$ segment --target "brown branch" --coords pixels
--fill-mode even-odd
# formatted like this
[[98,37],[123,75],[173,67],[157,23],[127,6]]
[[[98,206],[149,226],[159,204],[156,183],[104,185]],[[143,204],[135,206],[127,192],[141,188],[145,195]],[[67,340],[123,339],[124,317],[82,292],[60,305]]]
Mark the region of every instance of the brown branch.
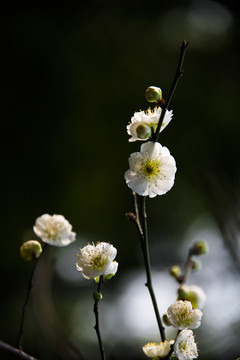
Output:
[[7,351],[12,353],[23,359],[30,360],[39,360],[29,355],[20,349],[18,349],[0,340],[0,348]]
[[160,132],[163,120],[166,112],[168,108],[177,85],[179,78],[183,75],[183,71],[182,67],[185,54],[187,47],[190,44],[184,40],[180,48],[180,55],[178,64],[174,79],[167,99],[162,108],[161,116],[160,117],[156,131],[153,135],[152,137],[152,141],[157,142]]

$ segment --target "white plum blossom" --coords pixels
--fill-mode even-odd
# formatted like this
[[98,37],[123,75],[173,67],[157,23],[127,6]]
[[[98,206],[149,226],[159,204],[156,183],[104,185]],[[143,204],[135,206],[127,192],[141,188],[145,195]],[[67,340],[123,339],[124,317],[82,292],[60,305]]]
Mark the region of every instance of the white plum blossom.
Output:
[[156,343],[150,343],[146,344],[143,348],[143,353],[144,351],[145,355],[151,358],[155,358],[156,357],[160,358],[160,359],[165,357],[169,354],[171,347],[171,346],[174,342],[174,340],[169,341],[165,340],[164,342]]
[[199,309],[193,309],[191,303],[192,302],[179,300],[175,302],[168,308],[167,313],[167,318],[169,322],[173,327],[181,330],[186,329],[194,329],[198,328],[201,324],[201,318],[203,314],[202,313]]
[[63,247],[68,245],[74,241],[76,237],[76,233],[72,231],[72,225],[61,215],[54,215],[44,214],[37,218],[34,225],[33,229],[36,235],[40,237],[42,241],[51,245],[59,247]]
[[[145,113],[145,111],[135,112],[131,119],[131,123],[127,127],[127,132],[131,137],[128,142],[133,142],[138,140],[143,141],[147,139],[152,135],[152,131],[155,132],[161,115],[162,111],[161,107],[157,107],[152,110],[148,109]],[[171,120],[173,115],[172,110],[170,111],[167,110],[164,117],[161,127],[160,132],[168,125]]]
[[203,289],[199,286],[195,285],[190,285],[184,284],[180,286],[178,292],[178,300],[187,300],[191,302],[193,307],[195,308],[202,309],[205,305],[207,297],[206,294]]
[[132,153],[129,158],[129,163],[130,169],[125,172],[125,179],[128,186],[133,191],[140,195],[152,198],[158,195],[162,195],[171,189],[174,183],[176,168],[175,159],[170,154],[169,150],[157,142],[153,142],[149,141],[149,142],[142,144],[139,152]]
[[174,350],[175,354],[179,360],[191,360],[196,359],[198,355],[197,346],[194,339],[193,332],[190,330],[182,330],[177,337],[177,338],[174,345]]
[[102,275],[106,278],[109,278],[114,275],[117,271],[118,267],[118,263],[116,261],[112,261],[115,259],[117,253],[117,249],[110,244],[105,242],[101,242],[97,244],[88,245],[81,249],[80,250],[79,254],[77,254],[77,259],[76,266],[78,271],[82,272],[82,275],[87,279],[95,279]]

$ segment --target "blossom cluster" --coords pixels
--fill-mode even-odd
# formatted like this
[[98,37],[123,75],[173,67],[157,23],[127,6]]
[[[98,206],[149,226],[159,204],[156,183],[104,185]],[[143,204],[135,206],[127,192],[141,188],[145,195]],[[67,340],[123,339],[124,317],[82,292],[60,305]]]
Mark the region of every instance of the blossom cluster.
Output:
[[[155,140],[160,132],[166,128],[173,116],[173,112],[165,108],[163,114],[162,101],[162,93],[160,88],[152,86],[146,90],[146,97],[149,102],[155,102],[156,106],[152,109],[150,108],[145,111],[135,112],[127,126],[127,133],[130,135],[129,142],[142,141],[146,141],[141,146],[139,152],[133,152],[128,159],[129,164],[129,168],[124,175],[127,186],[134,192],[141,196],[148,196],[151,198],[167,193],[174,185],[176,169],[176,162],[167,147],[163,146]],[[164,320],[167,325],[172,326],[178,330],[178,333],[175,340],[165,341],[158,343],[151,342],[142,347],[146,356],[156,359],[169,358],[172,353],[180,360],[190,360],[195,359],[198,355],[197,346],[195,342],[192,329],[198,328],[201,324],[202,312],[198,307],[200,295],[198,287],[192,288],[183,285],[179,289],[178,300],[170,306],[164,316]],[[202,304],[206,300],[201,300]]]
[[193,309],[191,302],[179,300],[172,304],[168,309],[164,319],[166,324],[175,328],[179,331],[175,341],[173,340],[161,342],[158,344],[154,343],[150,343],[146,344],[143,348],[144,353],[149,357],[154,358],[165,358],[169,354],[171,350],[174,351],[175,356],[180,360],[190,360],[195,359],[198,355],[197,346],[195,342],[193,332],[191,329],[195,329],[199,327],[201,323],[202,312],[198,309]]
[[[174,183],[176,170],[176,165],[175,160],[166,147],[155,141],[151,141],[151,137],[156,131],[162,113],[162,109],[160,106],[153,109],[154,110],[149,109],[145,111],[135,112],[131,119],[131,123],[127,126],[127,133],[130,135],[129,142],[133,142],[138,140],[142,141],[149,140],[141,146],[140,151],[132,153],[129,158],[129,170],[125,172],[125,179],[128,186],[131,190],[142,196],[148,196],[152,198],[158,195],[163,195],[171,189]],[[173,115],[171,111],[166,110],[160,129],[161,132],[171,121]]]

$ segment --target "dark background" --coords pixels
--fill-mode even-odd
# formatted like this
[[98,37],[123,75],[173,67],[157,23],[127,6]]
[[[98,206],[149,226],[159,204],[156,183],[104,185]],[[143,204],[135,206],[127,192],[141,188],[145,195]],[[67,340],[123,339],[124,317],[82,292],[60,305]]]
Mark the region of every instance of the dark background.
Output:
[[[115,277],[105,285],[106,303],[102,305],[102,317],[119,312],[119,299],[134,276],[144,270],[136,229],[125,218],[125,212],[132,210],[132,197],[122,176],[127,169],[129,153],[139,150],[139,144],[129,144],[125,128],[134,112],[148,107],[144,94],[149,85],[160,86],[166,99],[175,72],[181,43],[185,39],[190,42],[183,67],[185,71],[170,106],[174,113],[173,120],[161,135],[159,141],[169,148],[176,160],[178,169],[174,188],[165,195],[148,201],[148,208],[152,264],[157,271],[164,271],[176,262],[182,264],[191,241],[189,231],[197,221],[198,228],[208,229],[210,221],[218,235],[214,246],[223,248],[228,260],[222,264],[213,250],[200,272],[213,275],[201,282],[210,287],[221,279],[221,291],[214,297],[209,297],[209,304],[220,303],[219,321],[212,339],[205,328],[197,331],[201,359],[234,359],[240,355],[237,339],[240,333],[239,298],[225,288],[227,279],[234,279],[239,284],[239,188],[240,182],[239,117],[239,17],[236,1],[94,1],[80,2],[61,2],[55,7],[38,2],[16,4],[8,2],[2,9],[2,61],[1,72],[2,138],[1,145],[2,181],[1,297],[0,339],[15,346],[27,283],[33,264],[24,262],[19,256],[19,248],[23,241],[37,238],[31,230],[36,218],[44,213],[65,215],[78,235],[76,243],[65,249],[48,248],[36,277],[36,283],[27,314],[24,341],[24,350],[40,359],[73,359],[77,357],[69,342],[80,349],[84,359],[98,357],[97,339],[93,330],[92,295],[96,285],[83,279],[75,269],[76,250],[93,241],[111,242],[118,250],[119,271]],[[107,359],[145,359],[140,347],[148,342],[160,340],[134,334],[134,330],[124,339],[119,334],[128,331],[114,318],[112,325],[103,332]],[[0,359],[16,358],[0,349]],[[203,319],[211,319],[211,313],[206,310]],[[231,308],[236,309],[235,316],[226,311]],[[134,316],[141,318],[144,307]],[[211,238],[206,230],[204,240]],[[146,292],[143,277],[142,290]],[[228,326],[223,327],[227,317]],[[213,264],[219,264],[217,271]]]

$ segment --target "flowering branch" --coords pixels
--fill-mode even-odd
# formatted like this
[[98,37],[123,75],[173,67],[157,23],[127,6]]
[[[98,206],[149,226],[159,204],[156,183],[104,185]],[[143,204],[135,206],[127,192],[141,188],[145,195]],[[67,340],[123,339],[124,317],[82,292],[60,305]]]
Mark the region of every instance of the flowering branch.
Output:
[[94,293],[94,301],[95,299],[94,305],[94,309],[93,309],[95,316],[96,323],[94,327],[95,330],[98,338],[99,347],[101,356],[101,360],[104,360],[105,358],[105,354],[102,342],[100,330],[99,325],[99,320],[98,307],[98,303],[101,299],[102,298],[101,291],[101,287],[103,280],[103,276],[101,275],[99,279],[97,291],[98,292]]
[[36,358],[31,356],[24,352],[20,349],[14,347],[0,340],[0,348],[4,350],[8,351],[23,359],[30,360],[37,360]]
[[156,142],[158,139],[163,121],[166,112],[169,106],[171,100],[176,88],[179,79],[183,74],[183,72],[182,67],[186,50],[186,49],[189,44],[189,43],[184,40],[180,48],[180,55],[178,64],[176,72],[168,97],[166,101],[163,105],[161,114],[156,131],[155,132],[152,137],[152,141]]
[[37,268],[38,263],[45,250],[47,246],[45,245],[43,248],[42,252],[40,257],[35,259],[35,264],[32,271],[31,275],[29,279],[26,297],[23,305],[21,318],[19,331],[17,343],[17,348],[21,350],[21,344],[22,338],[24,331],[24,324],[26,312],[28,304],[33,286],[33,282],[35,273]]

